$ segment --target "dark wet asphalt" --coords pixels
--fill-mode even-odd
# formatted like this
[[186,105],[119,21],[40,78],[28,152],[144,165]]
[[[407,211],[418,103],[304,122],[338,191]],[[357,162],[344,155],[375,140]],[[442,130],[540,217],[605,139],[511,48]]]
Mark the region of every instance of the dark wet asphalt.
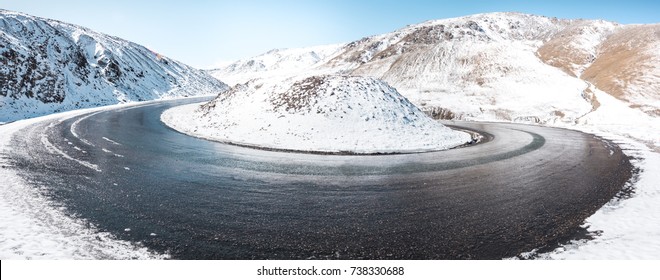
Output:
[[424,154],[361,156],[320,155],[265,151],[210,142],[177,133],[159,121],[160,112],[172,106],[192,101],[185,100],[153,103],[145,106],[108,111],[34,125],[16,134],[12,143],[15,148],[10,156],[25,179],[66,208],[69,214],[86,220],[100,229],[180,259],[495,259],[512,256],[574,236],[584,220],[614,196],[631,176],[631,165],[618,147],[595,136],[567,130],[524,125],[460,122],[452,125],[486,132],[495,136],[489,142],[469,147]]

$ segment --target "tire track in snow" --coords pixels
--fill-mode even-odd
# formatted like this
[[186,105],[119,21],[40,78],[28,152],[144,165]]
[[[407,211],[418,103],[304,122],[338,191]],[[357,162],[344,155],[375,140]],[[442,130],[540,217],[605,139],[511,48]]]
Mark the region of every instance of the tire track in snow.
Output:
[[[75,162],[83,166],[91,169],[98,172],[102,172],[98,165],[77,159],[69,155],[62,150],[57,147],[48,140],[47,135],[48,130],[52,129],[57,123],[53,122],[48,125],[43,133],[40,138],[41,142],[48,151],[53,154],[59,154],[64,158]],[[71,130],[73,131],[73,127]]]

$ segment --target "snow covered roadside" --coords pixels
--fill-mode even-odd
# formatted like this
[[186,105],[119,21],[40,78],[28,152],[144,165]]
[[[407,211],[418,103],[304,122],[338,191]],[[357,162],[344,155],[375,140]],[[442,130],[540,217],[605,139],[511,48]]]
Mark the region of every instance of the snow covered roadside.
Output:
[[470,142],[472,137],[467,133],[452,130],[427,116],[393,88],[381,81],[373,78],[326,75],[262,84],[249,83],[236,86],[205,105],[193,104],[168,109],[161,116],[161,121],[180,132],[203,138],[223,142],[271,149],[314,152],[370,154],[375,153],[405,153],[444,150]]
[[597,232],[593,240],[575,240],[551,252],[538,255],[542,259],[606,259],[610,260],[627,259],[660,259],[660,153],[650,151],[646,146],[626,139],[618,139],[618,143],[624,150],[626,154],[635,158],[631,163],[639,169],[639,173],[634,180],[632,188],[633,192],[630,197],[621,199],[615,198],[586,220],[585,224],[590,232]]
[[0,125],[0,186],[0,259],[140,259],[167,258],[167,255],[157,255],[150,252],[145,248],[129,242],[118,240],[108,233],[99,231],[85,221],[67,216],[60,207],[54,204],[41,194],[34,186],[30,186],[16,173],[21,171],[14,169],[6,155],[11,148],[9,144],[14,133],[30,125],[43,121],[65,119],[91,112],[138,105],[143,103],[133,103],[90,109],[85,109],[67,112]]
[[538,258],[549,259],[660,259],[660,123],[657,117],[652,117],[630,107],[625,103],[601,91],[594,89],[594,93],[600,104],[599,108],[579,120],[577,125],[556,125],[572,129],[576,129],[612,140],[620,146],[625,154],[631,157],[631,163],[640,171],[625,188],[633,191],[629,197],[615,198],[586,220],[584,224],[590,232],[597,232],[593,240],[575,240],[549,253],[540,254]]

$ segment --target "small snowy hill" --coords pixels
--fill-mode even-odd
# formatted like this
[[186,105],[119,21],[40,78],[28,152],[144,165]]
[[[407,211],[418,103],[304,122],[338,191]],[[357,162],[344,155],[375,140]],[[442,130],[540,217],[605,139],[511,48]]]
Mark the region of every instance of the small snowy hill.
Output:
[[227,89],[226,85],[204,72],[163,56],[144,47],[118,38],[95,32],[83,27],[15,12],[0,10],[0,122],[4,122],[67,110],[133,101],[150,100],[160,98],[218,93]]
[[167,111],[161,117],[164,122],[182,132],[219,141],[278,149],[329,152],[373,153],[414,152],[447,149],[471,141],[471,137],[466,133],[454,131],[431,119],[386,83],[372,78],[341,76],[312,76],[299,80],[285,80],[281,85],[256,83],[238,85],[210,102],[202,105],[196,104],[174,108]]
[[[487,13],[455,18],[430,21],[408,26],[393,32],[364,38],[344,45],[339,50],[318,62],[286,68],[287,62],[279,58],[278,67],[252,76],[247,71],[237,72],[230,68],[221,68],[212,73],[217,77],[235,82],[245,82],[252,79],[318,74],[346,74],[379,78],[390,84],[415,104],[441,118],[515,121],[551,124],[572,124],[598,108],[598,101],[590,88],[591,84],[652,116],[657,116],[660,109],[657,93],[658,63],[660,59],[658,25],[627,26],[600,20],[568,20],[516,13]],[[290,53],[309,52],[315,48],[285,50]],[[270,60],[271,53],[258,56],[260,61]]]

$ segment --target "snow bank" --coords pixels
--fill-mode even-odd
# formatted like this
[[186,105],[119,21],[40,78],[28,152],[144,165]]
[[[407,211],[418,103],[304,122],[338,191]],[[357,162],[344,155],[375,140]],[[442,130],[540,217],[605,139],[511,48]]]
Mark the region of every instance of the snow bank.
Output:
[[660,259],[660,198],[660,128],[658,117],[651,116],[604,92],[590,86],[595,98],[600,105],[597,109],[581,118],[576,125],[556,124],[567,128],[576,129],[610,139],[619,145],[640,173],[624,188],[632,193],[627,197],[614,199],[586,220],[584,225],[595,235],[593,240],[575,240],[549,253],[541,254],[539,258],[560,259]]
[[237,86],[208,103],[182,106],[165,111],[161,117],[162,121],[179,131],[199,137],[224,142],[268,148],[301,151],[367,153],[419,152],[448,149],[472,141],[469,134],[451,130],[428,117],[393,88],[381,81],[372,78],[339,76],[313,76],[300,80],[287,80],[280,83],[255,84],[249,83]]

